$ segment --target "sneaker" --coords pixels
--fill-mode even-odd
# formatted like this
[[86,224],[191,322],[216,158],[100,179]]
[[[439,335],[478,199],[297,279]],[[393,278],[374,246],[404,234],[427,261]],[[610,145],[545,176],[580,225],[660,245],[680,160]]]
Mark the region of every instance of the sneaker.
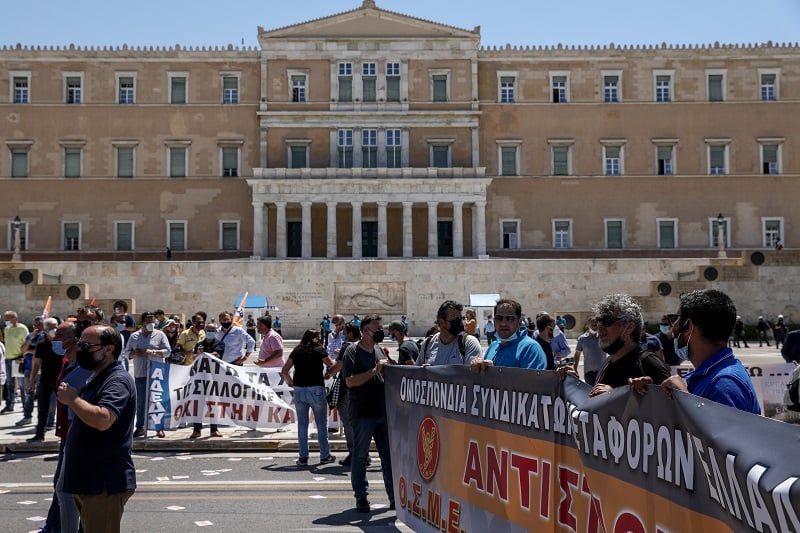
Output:
[[336,458],[332,455],[330,453],[327,457],[320,459],[320,464],[327,464],[335,462]]
[[369,501],[365,498],[361,498],[356,500],[356,510],[361,513],[370,513],[371,509]]
[[0,414],[5,414],[13,412],[13,407],[10,407],[6,406],[6,407],[1,410],[0,409]]
[[296,465],[300,466],[304,466],[308,465],[308,457],[301,457],[296,460]]
[[44,435],[37,434],[32,437],[28,439],[27,438],[27,442],[35,442],[44,441],[45,439]]
[[348,454],[345,458],[341,459],[338,463],[342,466],[349,466],[351,465],[351,461],[352,459],[350,454]]
[[23,426],[32,424],[32,418],[30,417],[25,417],[19,421],[14,425],[19,426]]

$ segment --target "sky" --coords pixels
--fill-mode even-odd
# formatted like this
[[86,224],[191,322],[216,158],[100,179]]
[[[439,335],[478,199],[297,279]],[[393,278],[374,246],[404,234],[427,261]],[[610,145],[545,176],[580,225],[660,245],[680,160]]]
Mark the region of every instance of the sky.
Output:
[[[594,0],[375,0],[379,8],[470,30],[480,25],[483,46],[525,45],[604,45],[612,42],[619,45],[696,44],[729,43],[800,42],[800,0],[614,0],[605,2]],[[0,19],[0,47],[20,43],[25,45],[160,46],[194,46],[257,45],[257,26],[273,29],[361,7],[361,0],[307,0],[295,2],[280,0],[139,0],[132,2],[101,0],[3,0],[4,5]]]

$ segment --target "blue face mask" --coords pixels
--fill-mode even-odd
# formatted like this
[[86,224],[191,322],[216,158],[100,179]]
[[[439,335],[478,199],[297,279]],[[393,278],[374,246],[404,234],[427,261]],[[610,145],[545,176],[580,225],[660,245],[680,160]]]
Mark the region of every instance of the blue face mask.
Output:
[[124,323],[121,323],[117,324],[117,329],[120,333],[121,332],[125,330],[125,325]]
[[670,326],[666,325],[660,325],[660,329],[661,333],[665,334],[665,335],[669,333],[670,329]]
[[679,348],[679,336],[677,336],[673,339],[675,351],[677,357],[684,361],[689,359],[689,341],[691,338],[693,332],[693,328],[691,333],[690,333],[685,346]]
[[11,328],[12,326],[12,322],[8,321],[5,321],[5,327],[7,328]]
[[63,341],[55,341],[55,340],[51,342],[53,352],[60,356],[62,356],[65,354],[66,350],[63,345]]
[[206,339],[209,340],[214,340],[216,335],[216,333],[214,332],[206,332]]

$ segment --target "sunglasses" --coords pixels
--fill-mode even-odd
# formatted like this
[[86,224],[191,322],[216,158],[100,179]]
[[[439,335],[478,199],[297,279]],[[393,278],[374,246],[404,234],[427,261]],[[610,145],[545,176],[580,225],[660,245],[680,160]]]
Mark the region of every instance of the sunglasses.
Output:
[[102,346],[103,345],[99,343],[95,344],[87,342],[79,342],[77,345],[77,350],[80,351],[90,351],[90,348],[98,346]]
[[620,319],[616,317],[608,315],[603,316],[597,316],[596,320],[601,326],[608,327],[619,321]]

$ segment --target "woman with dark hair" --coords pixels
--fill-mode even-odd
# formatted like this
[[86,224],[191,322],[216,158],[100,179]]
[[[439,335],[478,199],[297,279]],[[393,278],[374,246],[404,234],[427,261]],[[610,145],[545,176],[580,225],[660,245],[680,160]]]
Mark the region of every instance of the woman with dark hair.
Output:
[[[308,441],[309,409],[313,410],[320,452],[320,464],[327,464],[335,461],[335,457],[331,455],[328,439],[326,390],[324,386],[323,367],[330,368],[335,364],[323,348],[318,329],[305,330],[300,343],[291,353],[282,369],[282,374],[288,385],[294,389],[294,399],[297,416],[299,451],[299,457],[295,464],[299,466],[307,465],[309,453]],[[294,373],[291,377],[289,372],[294,366]]]

